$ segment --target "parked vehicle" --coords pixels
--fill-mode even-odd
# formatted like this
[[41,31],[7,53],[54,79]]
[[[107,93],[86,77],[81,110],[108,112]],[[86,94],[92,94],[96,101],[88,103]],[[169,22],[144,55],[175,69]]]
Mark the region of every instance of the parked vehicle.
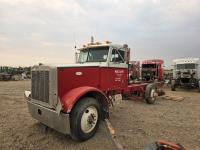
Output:
[[[141,66],[139,61],[130,61],[129,64],[129,83],[152,83],[156,82],[157,86],[157,92],[159,96],[164,95],[165,93],[163,89],[164,83],[163,69],[163,65],[164,61],[159,59],[154,59],[152,60],[146,60],[142,61]],[[123,96],[123,99],[131,99],[125,95],[121,95]]]
[[155,102],[157,95],[157,82],[151,83],[129,83],[128,71],[130,52],[128,45],[118,45],[107,42],[103,44],[98,42],[94,44],[93,40],[90,44],[84,46],[78,50],[80,54],[77,54],[77,60],[76,64],[60,65],[47,65],[41,64],[32,67],[31,72],[32,76],[31,83],[31,91],[25,91],[29,112],[34,118],[46,125],[64,134],[70,134],[73,139],[84,141],[94,136],[99,126],[100,121],[109,118],[109,109],[112,104],[113,97],[117,94],[125,94],[129,96],[144,98],[148,104],[152,104]]
[[173,61],[174,63],[173,75],[173,79],[171,83],[171,90],[174,91],[177,87],[181,87],[194,89],[198,89],[200,92],[200,59],[198,58],[187,58],[183,59],[176,59]]
[[13,81],[17,80],[26,79],[30,79],[30,72],[31,68],[29,67],[19,67],[15,68],[17,67],[0,66],[0,81],[6,81],[15,80]]
[[7,81],[11,80],[12,76],[11,74],[5,73],[0,73],[0,81]]
[[142,61],[141,75],[143,80],[146,81],[155,81],[153,80],[163,81],[163,65],[164,61],[160,59],[154,59],[150,60],[146,60]]

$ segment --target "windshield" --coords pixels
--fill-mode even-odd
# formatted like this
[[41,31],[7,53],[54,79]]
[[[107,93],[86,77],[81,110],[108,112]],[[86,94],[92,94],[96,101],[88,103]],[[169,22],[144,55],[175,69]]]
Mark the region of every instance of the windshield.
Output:
[[177,64],[177,68],[178,70],[183,69],[196,69],[196,64]]
[[102,47],[90,48],[82,50],[81,51],[79,55],[79,58],[78,62],[80,63],[89,62],[106,62],[107,60],[109,48],[107,45],[106,47]]

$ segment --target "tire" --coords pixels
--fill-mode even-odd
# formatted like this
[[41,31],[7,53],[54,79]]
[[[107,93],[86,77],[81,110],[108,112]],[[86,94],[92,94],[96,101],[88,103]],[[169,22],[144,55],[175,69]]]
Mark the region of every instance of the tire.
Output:
[[99,125],[101,118],[101,111],[99,102],[95,99],[90,97],[86,97],[84,98],[79,100],[79,101],[75,106],[70,114],[70,121],[71,133],[71,137],[75,140],[80,141],[84,141],[89,139],[94,136],[96,132],[99,127]]
[[175,85],[176,81],[174,80],[172,80],[171,83],[171,91],[175,91],[176,90],[176,86]]
[[145,99],[148,104],[154,104],[156,100],[157,92],[156,93],[156,88],[155,84],[150,84],[148,85],[147,85],[145,93]]

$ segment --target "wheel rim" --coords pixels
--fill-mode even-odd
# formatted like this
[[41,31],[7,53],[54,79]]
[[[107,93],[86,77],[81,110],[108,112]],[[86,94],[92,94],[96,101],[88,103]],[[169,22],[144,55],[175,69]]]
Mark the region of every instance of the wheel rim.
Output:
[[152,89],[150,94],[151,100],[153,100],[154,101],[156,97],[156,93],[155,89]]
[[95,127],[97,123],[98,117],[98,112],[96,108],[97,107],[91,106],[90,106],[86,108],[83,113],[81,120],[81,128],[84,133],[88,133],[92,131]]

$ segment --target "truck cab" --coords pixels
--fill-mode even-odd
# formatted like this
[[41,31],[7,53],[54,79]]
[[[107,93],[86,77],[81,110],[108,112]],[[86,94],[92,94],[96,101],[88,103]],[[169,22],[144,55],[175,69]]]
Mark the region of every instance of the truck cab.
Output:
[[171,86],[172,91],[174,91],[176,87],[194,88],[196,88],[200,89],[200,59],[198,58],[186,58],[184,59],[176,59],[173,61],[174,65],[173,74],[173,78]]
[[151,60],[146,60],[142,61],[141,72],[142,80],[147,81],[152,81],[156,80],[161,81],[163,80],[163,65],[164,61],[159,59],[153,59]]

